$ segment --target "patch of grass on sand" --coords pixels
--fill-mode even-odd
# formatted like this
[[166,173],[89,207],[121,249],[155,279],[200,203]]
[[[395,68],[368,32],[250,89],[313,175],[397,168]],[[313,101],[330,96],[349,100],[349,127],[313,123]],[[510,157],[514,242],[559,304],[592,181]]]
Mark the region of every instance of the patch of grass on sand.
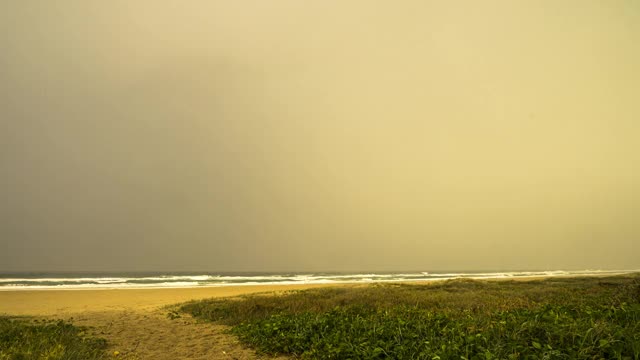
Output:
[[33,320],[3,316],[0,320],[0,360],[36,359],[43,360],[55,360],[59,359],[72,360],[89,360],[106,358],[106,340],[87,335],[85,328],[75,326],[62,320]]
[[640,275],[604,278],[559,278],[530,281],[495,281],[453,280],[422,285],[394,284],[316,289],[272,295],[255,295],[232,299],[214,299],[192,302],[182,305],[181,310],[199,318],[233,326],[231,331],[245,343],[266,354],[286,354],[315,359],[632,359],[640,359]]

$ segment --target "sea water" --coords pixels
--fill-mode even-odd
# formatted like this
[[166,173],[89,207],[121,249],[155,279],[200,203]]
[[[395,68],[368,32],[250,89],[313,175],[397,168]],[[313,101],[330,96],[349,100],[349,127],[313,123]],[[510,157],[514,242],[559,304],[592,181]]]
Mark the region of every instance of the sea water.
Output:
[[640,270],[584,270],[574,271],[557,270],[551,271],[479,272],[396,272],[346,273],[254,273],[176,272],[100,273],[18,273],[0,274],[0,290],[93,289],[142,288],[169,288],[259,285],[295,284],[370,283],[378,282],[425,281],[435,281],[459,278],[480,279],[511,279],[535,277],[579,276],[600,275],[613,275],[637,272]]

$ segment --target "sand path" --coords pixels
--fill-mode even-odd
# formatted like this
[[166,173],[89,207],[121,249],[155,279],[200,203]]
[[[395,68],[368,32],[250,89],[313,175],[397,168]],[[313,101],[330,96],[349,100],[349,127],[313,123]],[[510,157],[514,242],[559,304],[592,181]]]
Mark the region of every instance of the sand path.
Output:
[[115,358],[126,359],[156,359],[160,360],[169,359],[187,359],[191,360],[202,359],[251,359],[272,358],[258,355],[253,351],[242,346],[236,338],[226,333],[227,327],[197,321],[189,316],[183,315],[179,318],[171,319],[167,316],[168,310],[158,309],[151,311],[135,311],[127,310],[121,311],[87,312],[79,314],[72,318],[73,323],[77,325],[92,326],[91,333],[107,339],[110,353],[119,352]]

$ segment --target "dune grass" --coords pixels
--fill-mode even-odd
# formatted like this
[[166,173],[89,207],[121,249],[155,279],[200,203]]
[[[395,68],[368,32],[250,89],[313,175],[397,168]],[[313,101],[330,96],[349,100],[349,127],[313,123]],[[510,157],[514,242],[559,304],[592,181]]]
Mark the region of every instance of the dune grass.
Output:
[[0,360],[20,360],[24,359],[53,360],[63,359],[68,360],[90,360],[107,358],[105,351],[106,345],[106,340],[87,335],[85,328],[75,326],[62,320],[31,320],[27,318],[13,318],[5,316],[0,318]]
[[490,281],[456,280],[420,285],[393,284],[315,289],[275,295],[254,295],[231,299],[214,299],[190,302],[181,306],[181,310],[195,317],[233,326],[231,331],[245,343],[266,354],[287,354],[310,359],[621,359],[640,359],[640,276],[622,276],[606,278],[561,278],[531,281]]

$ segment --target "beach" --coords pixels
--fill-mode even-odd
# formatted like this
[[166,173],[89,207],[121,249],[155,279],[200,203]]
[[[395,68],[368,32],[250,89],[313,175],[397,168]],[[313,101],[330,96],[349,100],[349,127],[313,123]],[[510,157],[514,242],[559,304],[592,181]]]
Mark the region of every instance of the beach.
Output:
[[0,315],[23,316],[31,316],[41,318],[70,320],[76,325],[92,327],[91,333],[107,339],[110,353],[118,352],[118,357],[125,359],[261,359],[256,353],[240,345],[234,337],[225,333],[227,327],[199,322],[184,314],[179,318],[171,319],[167,316],[169,312],[166,306],[187,301],[207,298],[230,297],[248,294],[281,292],[321,287],[346,285],[308,284],[295,285],[257,285],[191,288],[138,289],[68,290],[38,290],[0,291]]
[[[169,306],[193,300],[230,297],[260,293],[273,294],[287,291],[340,286],[344,287],[367,286],[361,283],[328,284],[245,285],[231,286],[165,288],[143,289],[99,289],[81,290],[77,289],[55,290],[16,290],[0,291],[0,315],[25,316],[40,318],[69,320],[75,325],[91,327],[91,334],[107,339],[110,353],[117,352],[120,359],[251,359],[274,358],[271,356],[261,356],[239,343],[235,337],[226,333],[226,326],[197,321],[186,314],[180,314],[180,318],[171,319]],[[415,282],[407,281],[402,283],[427,284],[432,282]]]
[[294,285],[256,285],[213,287],[189,288],[135,289],[66,290],[34,290],[0,291],[0,314],[36,316],[69,316],[88,311],[152,311],[164,306],[197,299],[223,297],[228,297],[265,292],[279,292],[329,286],[341,286],[334,284],[298,284]]
[[[452,304],[460,300],[463,307],[473,307],[484,301],[489,301],[485,306],[520,306],[518,300],[509,304],[503,301],[508,297],[516,298],[529,290],[534,298],[542,299],[553,298],[553,292],[564,291],[568,297],[574,287],[578,290],[590,287],[599,291],[609,291],[611,284],[622,282],[630,283],[638,277],[637,273],[614,277],[606,276],[543,276],[509,279],[462,279],[446,281],[379,283],[375,285],[360,283],[322,284],[253,285],[140,289],[44,290],[12,290],[0,291],[0,315],[56,320],[60,319],[69,321],[75,325],[89,327],[88,334],[106,339],[109,353],[121,359],[288,359],[282,356],[261,355],[239,342],[238,338],[228,333],[230,327],[194,318],[189,312],[179,311],[173,305],[195,300],[214,298],[228,298],[261,293],[268,295],[285,293],[289,291],[319,288],[349,288],[345,305],[365,299],[368,291],[378,291],[376,304],[386,298],[392,304],[400,300],[402,284],[424,285],[433,289],[429,293],[446,300],[443,304]],[[453,290],[442,291],[442,286],[453,286]],[[490,293],[497,289],[511,289],[506,292]],[[557,299],[566,299],[564,294]],[[272,300],[263,298],[267,303]]]

